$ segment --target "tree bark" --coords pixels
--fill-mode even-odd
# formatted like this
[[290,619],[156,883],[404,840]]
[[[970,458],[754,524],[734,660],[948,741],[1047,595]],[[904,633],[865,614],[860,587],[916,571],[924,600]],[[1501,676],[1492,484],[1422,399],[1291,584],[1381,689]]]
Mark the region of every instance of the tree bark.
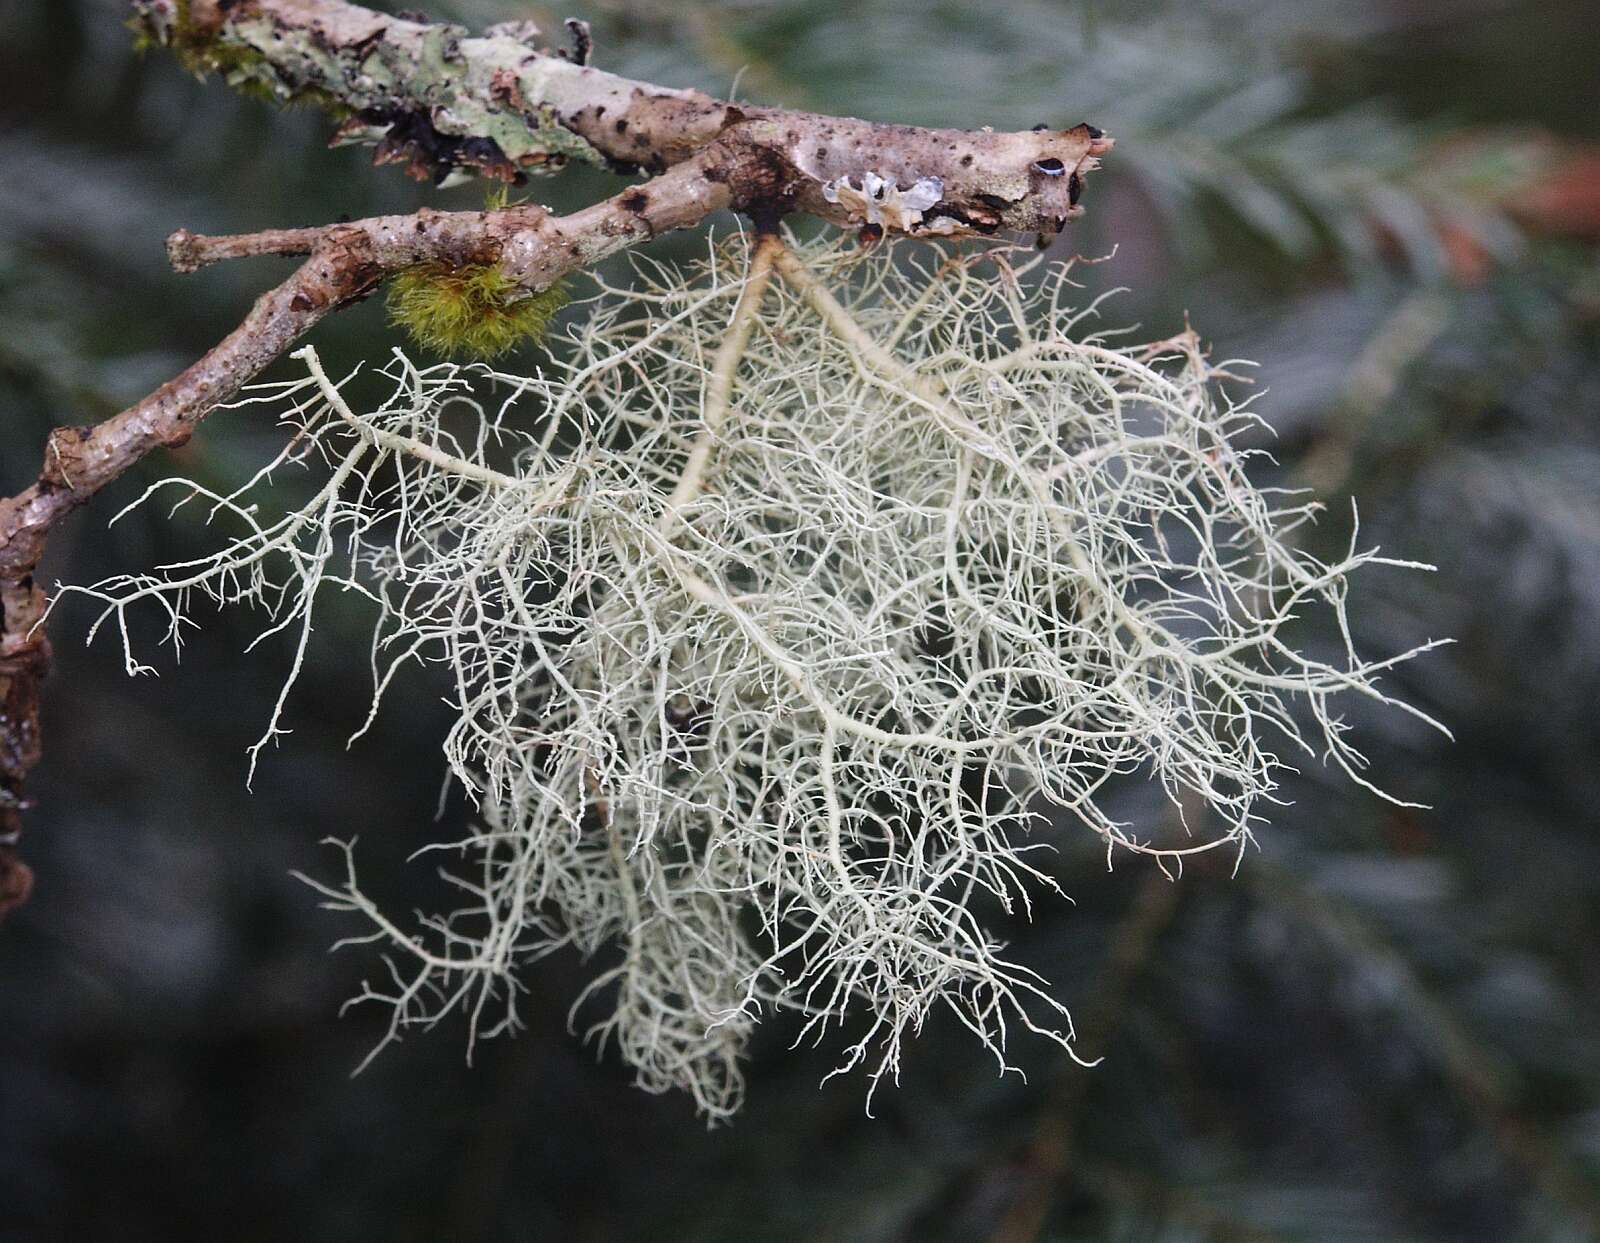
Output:
[[940,197],[909,230],[945,233],[1058,230],[1078,213],[1083,177],[1112,144],[1094,125],[1016,133],[922,128],[724,102],[698,91],[668,89],[619,77],[588,65],[586,33],[580,54],[543,47],[531,22],[503,23],[474,38],[465,27],[387,16],[338,0],[133,0],[147,37],[173,48],[196,70],[216,69],[232,84],[286,101],[311,99],[343,116],[334,142],[374,144],[376,162],[402,162],[418,177],[442,178],[462,168],[510,180],[560,167],[575,159],[622,172],[659,172],[693,157],[735,127],[770,159],[770,196],[776,204],[819,214],[839,224],[868,223],[866,206],[823,190],[846,180],[860,193],[868,173],[902,189],[932,178],[941,182]]

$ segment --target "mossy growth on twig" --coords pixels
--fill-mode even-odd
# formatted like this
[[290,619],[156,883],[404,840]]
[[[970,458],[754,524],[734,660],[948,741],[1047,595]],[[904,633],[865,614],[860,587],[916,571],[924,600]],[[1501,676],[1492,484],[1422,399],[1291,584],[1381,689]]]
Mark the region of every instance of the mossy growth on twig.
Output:
[[404,270],[393,276],[387,303],[391,322],[404,328],[416,343],[434,353],[449,356],[462,355],[483,359],[498,357],[525,341],[541,341],[555,315],[570,298],[563,283],[531,295],[495,264],[455,265],[428,262]]

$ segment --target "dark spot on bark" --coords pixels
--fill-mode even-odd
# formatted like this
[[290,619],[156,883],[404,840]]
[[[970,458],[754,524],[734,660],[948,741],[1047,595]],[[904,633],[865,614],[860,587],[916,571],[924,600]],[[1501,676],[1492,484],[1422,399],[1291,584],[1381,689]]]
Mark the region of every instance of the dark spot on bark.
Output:
[[883,226],[873,223],[864,224],[858,234],[858,240],[864,246],[869,246],[881,240],[884,234]]
[[424,12],[413,9],[401,9],[396,11],[395,15],[398,19],[420,25],[432,25],[431,18]]
[[372,265],[361,265],[351,271],[345,287],[351,291],[341,295],[338,306],[345,307],[357,304],[369,298],[379,286],[382,276],[382,270]]
[[1087,123],[1083,123],[1083,127],[1091,140],[1098,140],[1104,137],[1104,131],[1098,127]]
[[314,309],[315,303],[303,293],[296,293],[289,304],[291,310],[297,312],[306,312]]
[[760,234],[776,233],[781,218],[795,210],[798,187],[803,179],[794,165],[779,152],[763,146],[757,146],[732,154],[726,163],[719,163],[707,169],[706,178],[728,185],[732,192],[734,209],[746,213]]
[[1031,132],[1039,132],[1048,131],[1051,127],[1045,123],[1037,123],[1031,127]]
[[641,214],[649,207],[649,196],[642,188],[635,188],[623,194],[619,200],[620,204],[625,210],[637,214]]
[[970,167],[974,161],[974,156],[970,153],[963,155],[960,161],[961,167]]
[[516,180],[518,172],[494,140],[483,137],[471,137],[462,140],[455,154],[457,164],[475,166],[490,175],[506,181]]
[[1068,196],[1070,205],[1076,205],[1081,197],[1082,189],[1082,180],[1078,172],[1073,172],[1068,178]]
[[626,133],[629,127],[628,121],[624,118],[619,117],[614,124],[615,133],[622,134]]
[[752,203],[745,209],[758,236],[763,235],[777,235],[782,220],[787,211],[782,205],[776,202],[767,201]]
[[939,203],[930,208],[924,215],[924,224],[940,218],[949,218],[964,227],[980,233],[993,233],[998,225],[998,220],[985,214],[973,215],[951,204]]

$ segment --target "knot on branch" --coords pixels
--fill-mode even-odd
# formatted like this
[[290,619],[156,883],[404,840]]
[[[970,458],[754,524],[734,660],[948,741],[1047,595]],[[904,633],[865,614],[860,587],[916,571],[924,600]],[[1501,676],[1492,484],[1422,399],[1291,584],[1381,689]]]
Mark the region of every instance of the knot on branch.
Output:
[[761,132],[746,121],[729,125],[707,153],[706,180],[727,185],[731,198],[730,207],[749,216],[761,233],[774,233],[783,217],[799,209],[809,178],[780,148],[763,141]]
[[83,455],[93,450],[95,427],[91,425],[63,425],[55,428],[48,434],[44,462],[41,468],[39,483],[42,487],[76,492],[88,481],[89,471]]

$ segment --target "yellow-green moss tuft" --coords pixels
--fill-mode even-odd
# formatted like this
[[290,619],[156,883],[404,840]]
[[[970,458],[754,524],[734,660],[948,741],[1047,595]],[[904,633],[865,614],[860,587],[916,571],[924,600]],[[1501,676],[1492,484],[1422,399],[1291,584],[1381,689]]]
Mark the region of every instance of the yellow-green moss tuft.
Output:
[[406,329],[415,342],[429,350],[442,355],[465,355],[486,359],[500,356],[525,340],[541,340],[554,316],[570,298],[562,283],[530,296],[496,265],[450,266],[431,262],[405,269],[392,278],[387,302],[391,322]]

